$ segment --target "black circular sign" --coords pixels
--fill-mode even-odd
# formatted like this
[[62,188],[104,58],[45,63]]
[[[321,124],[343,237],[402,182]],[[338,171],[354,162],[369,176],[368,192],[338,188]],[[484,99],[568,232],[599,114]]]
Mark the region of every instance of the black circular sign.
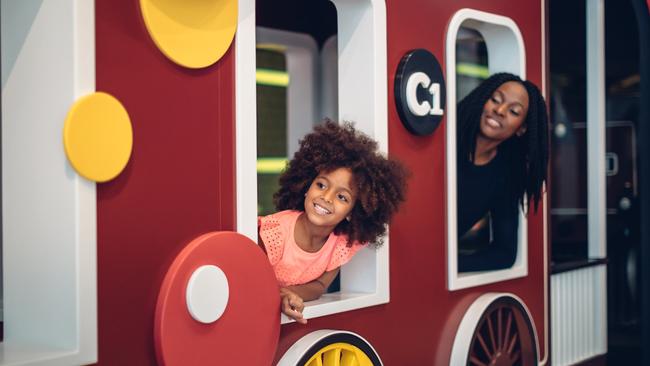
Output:
[[412,133],[418,135],[426,135],[432,133],[438,126],[443,116],[446,102],[446,87],[441,67],[435,56],[425,49],[417,49],[407,53],[401,60],[397,70],[394,87],[397,110],[404,126]]

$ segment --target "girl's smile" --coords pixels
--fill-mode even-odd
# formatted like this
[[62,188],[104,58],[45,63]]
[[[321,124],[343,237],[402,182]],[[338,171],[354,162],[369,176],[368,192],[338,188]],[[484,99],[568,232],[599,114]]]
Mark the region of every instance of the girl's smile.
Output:
[[330,210],[317,203],[314,203],[313,205],[316,213],[320,215],[328,215],[332,213]]

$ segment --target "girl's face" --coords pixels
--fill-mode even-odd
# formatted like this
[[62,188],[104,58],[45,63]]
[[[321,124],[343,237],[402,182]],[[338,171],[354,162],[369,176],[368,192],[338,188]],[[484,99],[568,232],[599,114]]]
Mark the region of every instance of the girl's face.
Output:
[[502,84],[498,87],[484,105],[480,123],[480,136],[490,140],[503,141],[516,134],[520,136],[524,134],[526,130],[525,119],[528,111],[529,101],[528,93],[522,83],[511,81]]
[[330,172],[322,172],[315,178],[306,194],[304,202],[305,212],[310,223],[319,226],[333,229],[352,212],[357,196],[357,191],[353,175],[350,169],[346,168],[339,168]]

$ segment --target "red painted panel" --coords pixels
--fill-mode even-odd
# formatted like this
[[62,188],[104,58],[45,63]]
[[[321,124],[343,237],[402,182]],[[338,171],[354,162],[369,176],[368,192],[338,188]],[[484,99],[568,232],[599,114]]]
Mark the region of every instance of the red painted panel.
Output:
[[[215,232],[202,235],[187,245],[175,259],[164,279],[158,299],[155,317],[154,338],[159,365],[173,366],[221,364],[226,365],[265,365],[271,362],[276,350],[280,326],[280,303],[278,284],[273,270],[265,254],[248,237],[232,232]],[[224,312],[216,321],[207,324],[196,321],[189,313],[185,293],[187,284],[196,269],[205,265],[213,265],[222,270],[227,279],[229,296]]]
[[134,132],[133,154],[125,170],[113,181],[98,185],[97,195],[98,259],[99,365],[154,365],[153,320],[157,295],[167,269],[180,250],[194,238],[206,232],[234,229],[234,54],[232,49],[216,64],[202,70],[191,70],[180,67],[170,61],[155,47],[146,30],[140,15],[138,0],[97,0],[96,5],[96,58],[97,90],[108,92],[120,100],[130,114]]
[[419,137],[409,134],[400,122],[392,96],[395,73],[401,58],[409,49],[424,48],[431,51],[445,68],[445,40],[448,23],[455,12],[463,8],[472,8],[511,17],[518,25],[525,41],[527,77],[539,86],[542,81],[542,24],[541,3],[537,1],[524,4],[515,0],[488,2],[476,0],[440,1],[422,0],[387,1],[389,149],[391,155],[405,162],[412,172],[407,201],[393,222],[390,233],[390,304],[383,305],[312,320],[305,326],[294,324],[283,327],[277,358],[281,356],[290,345],[307,333],[322,328],[351,330],[366,338],[376,349],[386,365],[448,365],[452,345],[460,320],[472,301],[485,292],[498,291],[513,293],[523,299],[531,311],[540,340],[541,357],[545,357],[544,348],[545,275],[542,213],[529,217],[529,275],[525,278],[453,292],[446,290],[445,181],[445,121],[431,136]]

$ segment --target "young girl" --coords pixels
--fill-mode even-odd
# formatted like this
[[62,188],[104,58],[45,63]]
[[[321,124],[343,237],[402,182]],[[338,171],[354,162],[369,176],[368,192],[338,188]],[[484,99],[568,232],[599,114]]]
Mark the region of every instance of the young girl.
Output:
[[327,120],[323,125],[318,126],[300,142],[300,146],[280,178],[280,188],[274,197],[278,213],[259,218],[258,224],[260,241],[273,267],[280,286],[282,312],[301,323],[307,323],[302,314],[303,302],[319,298],[327,289],[338,273],[340,266],[350,260],[355,253],[369,243],[379,245],[386,230],[385,226],[405,196],[406,170],[398,162],[384,158],[377,150],[377,142],[356,131],[350,123],[340,125]]
[[546,179],[548,159],[548,125],[546,107],[543,97],[535,85],[512,74],[498,73],[488,78],[458,104],[458,232],[459,238],[488,213],[492,228],[492,243],[469,255],[458,255],[458,271],[475,271],[507,268],[513,265],[517,255],[518,205],[523,207],[532,201],[536,211],[541,197],[543,184]]

